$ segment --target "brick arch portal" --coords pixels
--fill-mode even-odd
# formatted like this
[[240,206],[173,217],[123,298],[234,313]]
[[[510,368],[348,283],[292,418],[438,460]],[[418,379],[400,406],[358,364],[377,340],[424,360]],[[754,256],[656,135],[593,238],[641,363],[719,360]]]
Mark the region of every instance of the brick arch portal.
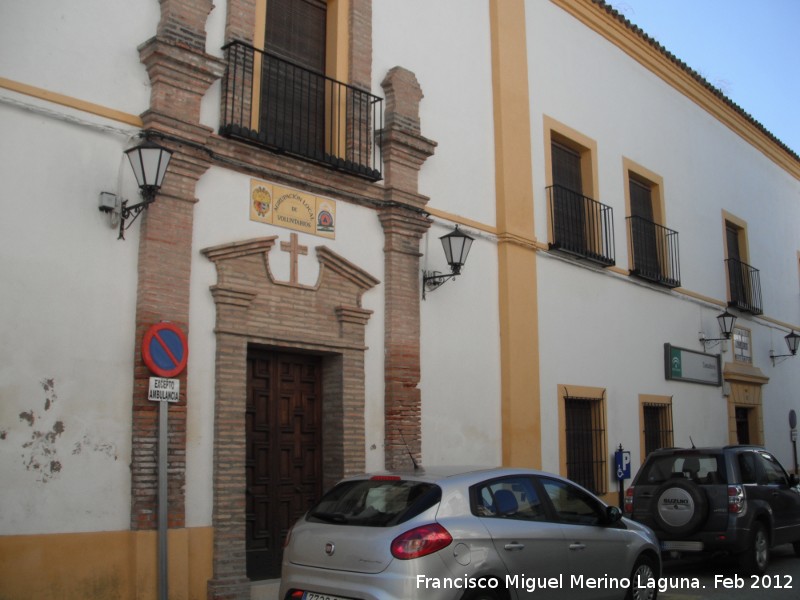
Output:
[[209,581],[209,598],[250,597],[245,565],[245,438],[246,376],[248,348],[254,345],[296,352],[310,352],[322,356],[323,402],[323,485],[329,485],[341,477],[365,469],[364,380],[365,328],[372,312],[361,307],[362,294],[379,283],[377,279],[322,245],[315,248],[320,270],[317,285],[311,286],[273,280],[269,266],[269,252],[276,242],[277,235],[206,248],[202,253],[217,266],[217,283],[211,289],[216,306],[216,371],[213,484],[214,492],[213,515],[214,537],[213,560],[213,579]]

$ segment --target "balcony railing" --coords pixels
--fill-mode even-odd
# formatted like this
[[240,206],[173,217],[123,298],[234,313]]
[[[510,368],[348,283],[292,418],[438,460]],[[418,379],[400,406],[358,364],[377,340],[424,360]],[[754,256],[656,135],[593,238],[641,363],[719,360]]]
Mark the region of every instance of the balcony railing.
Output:
[[383,100],[367,92],[317,73],[241,42],[233,42],[224,46],[227,64],[222,91],[222,119],[220,134],[260,146],[279,153],[283,153],[376,181],[382,178],[380,151],[377,135],[383,126]]
[[642,217],[632,216],[627,218],[628,224],[630,248],[632,263],[632,275],[672,288],[680,286],[680,276],[678,232],[674,231]]
[[726,259],[728,275],[730,297],[729,306],[758,315],[763,313],[759,271],[751,266],[736,259]]
[[548,188],[552,229],[552,241],[549,247],[578,256],[605,266],[615,265],[614,245],[613,216],[612,208],[562,186],[555,185]]

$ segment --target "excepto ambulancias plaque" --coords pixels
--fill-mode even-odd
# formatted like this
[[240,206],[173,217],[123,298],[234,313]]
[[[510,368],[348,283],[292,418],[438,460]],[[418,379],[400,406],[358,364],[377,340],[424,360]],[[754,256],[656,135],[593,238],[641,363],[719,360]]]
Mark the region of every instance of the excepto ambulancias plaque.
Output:
[[271,224],[305,233],[334,239],[336,228],[336,201],[312,195],[294,189],[282,187],[268,182],[252,179],[250,183],[250,220]]

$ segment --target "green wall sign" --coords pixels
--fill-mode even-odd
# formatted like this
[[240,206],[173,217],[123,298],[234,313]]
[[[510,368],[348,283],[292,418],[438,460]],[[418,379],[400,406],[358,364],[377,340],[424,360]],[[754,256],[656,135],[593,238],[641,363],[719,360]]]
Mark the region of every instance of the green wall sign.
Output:
[[672,380],[716,386],[722,386],[721,362],[720,356],[695,351],[673,346],[665,342],[665,376],[667,380]]

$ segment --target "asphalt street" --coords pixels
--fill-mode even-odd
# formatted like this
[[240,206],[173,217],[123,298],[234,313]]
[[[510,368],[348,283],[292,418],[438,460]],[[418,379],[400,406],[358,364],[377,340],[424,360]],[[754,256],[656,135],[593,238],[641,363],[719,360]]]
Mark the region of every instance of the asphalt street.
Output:
[[662,587],[658,597],[662,600],[694,600],[710,598],[723,598],[731,600],[793,600],[800,597],[800,557],[796,557],[791,545],[785,545],[772,549],[771,561],[766,574],[761,577],[738,575],[735,561],[729,557],[721,557],[700,561],[689,560],[665,561],[661,582]]

